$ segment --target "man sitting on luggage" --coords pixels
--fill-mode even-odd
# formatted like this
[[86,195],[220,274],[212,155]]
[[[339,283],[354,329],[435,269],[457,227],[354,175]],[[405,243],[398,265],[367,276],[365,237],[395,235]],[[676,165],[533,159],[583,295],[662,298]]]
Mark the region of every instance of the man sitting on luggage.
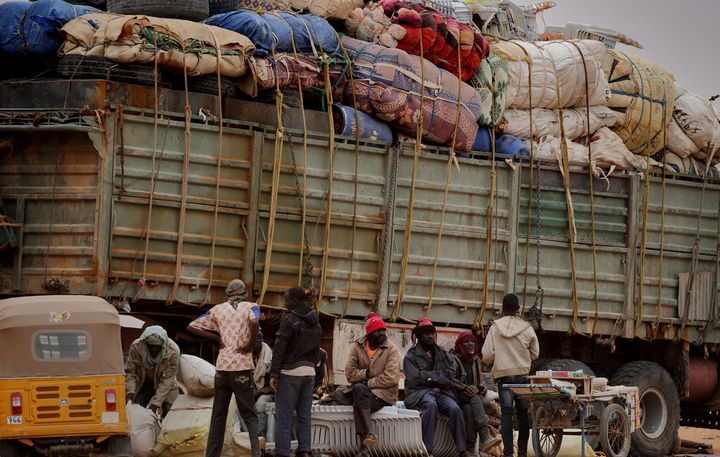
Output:
[[272,350],[269,345],[264,342],[262,333],[258,332],[252,354],[255,366],[253,379],[255,387],[255,408],[258,420],[258,433],[260,437],[267,438],[267,422],[268,422],[266,410],[267,404],[274,401],[273,391],[270,385],[270,369],[272,361]]
[[497,444],[502,440],[499,436],[492,437],[489,432],[487,416],[485,412],[482,397],[488,391],[482,377],[481,362],[478,356],[478,349],[476,339],[472,332],[467,331],[460,334],[457,338],[451,354],[454,359],[457,369],[455,381],[455,387],[459,404],[463,410],[466,426],[468,442],[468,449],[473,449],[479,432],[481,440],[479,450],[484,452]]
[[456,400],[453,384],[456,374],[456,366],[451,356],[435,342],[436,330],[431,321],[423,316],[413,330],[413,339],[417,339],[417,343],[407,351],[404,359],[405,389],[405,405],[409,408],[420,410],[423,440],[428,454],[433,452],[438,413],[446,414],[448,418],[448,426],[454,439],[457,451],[460,456],[466,456],[466,429],[462,410]]
[[400,354],[398,348],[388,340],[386,327],[384,321],[377,315],[371,312],[367,317],[365,325],[365,336],[355,341],[345,368],[345,375],[351,387],[343,389],[343,394],[351,399],[354,413],[356,433],[361,444],[360,452],[355,457],[368,457],[368,447],[376,443],[376,436],[370,432],[370,414],[386,406],[392,405],[397,401],[400,372]]
[[144,330],[140,337],[131,344],[125,368],[126,399],[152,410],[160,417],[164,416],[169,410],[179,393],[177,381],[177,375],[180,350],[176,343],[169,338],[165,329],[159,326],[150,326]]

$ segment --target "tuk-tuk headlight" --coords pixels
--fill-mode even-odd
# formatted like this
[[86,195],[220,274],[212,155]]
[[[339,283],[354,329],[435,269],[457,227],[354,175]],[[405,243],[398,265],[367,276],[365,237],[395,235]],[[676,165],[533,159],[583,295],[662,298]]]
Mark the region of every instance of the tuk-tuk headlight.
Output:
[[117,407],[116,390],[114,389],[109,389],[105,391],[106,409],[106,411],[115,411]]
[[11,413],[14,415],[18,415],[22,414],[22,397],[20,392],[12,392],[11,395]]

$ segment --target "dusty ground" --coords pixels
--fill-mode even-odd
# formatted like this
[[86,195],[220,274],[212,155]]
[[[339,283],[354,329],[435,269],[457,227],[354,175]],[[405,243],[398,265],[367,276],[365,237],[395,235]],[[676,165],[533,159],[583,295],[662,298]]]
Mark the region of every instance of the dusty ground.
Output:
[[681,439],[710,444],[712,444],[715,454],[720,454],[720,430],[685,427],[680,427],[680,431],[679,434]]

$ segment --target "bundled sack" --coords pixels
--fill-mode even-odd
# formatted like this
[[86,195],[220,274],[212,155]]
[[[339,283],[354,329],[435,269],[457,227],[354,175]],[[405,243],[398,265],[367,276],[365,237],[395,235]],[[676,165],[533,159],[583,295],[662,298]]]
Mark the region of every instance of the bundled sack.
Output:
[[60,50],[60,55],[69,54],[100,56],[121,63],[151,63],[157,58],[158,65],[168,70],[182,73],[185,70],[189,76],[195,76],[216,73],[218,69],[218,51],[220,55],[219,63],[221,76],[239,77],[248,70],[248,58],[254,54],[256,48],[247,37],[231,31],[220,28],[188,21],[132,15],[120,15],[101,13],[82,16],[67,23],[62,30],[67,39]]
[[83,15],[100,11],[95,8],[88,6],[70,4],[60,0],[41,0],[33,3],[23,2],[11,2],[0,4],[0,51],[11,53],[52,54],[56,53],[63,41],[60,31],[63,26],[69,21]]
[[[173,404],[171,409],[162,422],[162,428],[152,453],[156,457],[204,457],[206,449],[212,411],[213,398],[199,398],[188,395],[180,395]],[[222,453],[223,457],[251,456],[250,449],[243,441],[240,423],[238,418],[236,402],[233,397],[230,403]]]
[[153,449],[156,443],[156,438],[160,431],[158,419],[154,412],[147,408],[140,405],[128,402],[126,406],[126,413],[128,422],[130,426],[130,432],[132,453],[133,457],[151,457]]
[[[699,160],[705,160],[710,155],[715,156],[720,145],[720,114],[710,101],[698,95],[690,93],[678,88],[674,103],[673,120],[682,131],[684,135],[696,146],[688,151],[678,151],[678,155],[686,157],[690,155]],[[671,145],[676,146],[677,139]]]
[[[538,42],[534,43],[514,40],[491,43],[491,50],[508,62],[509,72],[509,83],[506,91],[507,97],[507,107],[526,109],[535,108],[547,108],[551,109],[581,106],[587,106],[585,68],[587,69],[587,81],[589,105],[607,105],[609,101],[609,89],[607,80],[602,70],[603,60],[607,51],[602,42],[594,40],[583,40]],[[531,70],[532,98],[532,106],[530,106],[530,88],[527,77]],[[559,88],[559,99],[555,88]]]
[[508,83],[508,66],[505,60],[491,52],[481,63],[480,67],[476,70],[473,76],[467,83],[477,90],[482,100],[482,112],[478,122],[481,126],[489,126],[496,125],[502,118],[506,108],[506,90]]
[[284,52],[293,53],[312,53],[318,55],[323,52],[329,54],[336,52],[339,48],[336,30],[324,19],[311,14],[301,15],[284,12],[266,12],[261,14],[248,10],[230,12],[214,16],[203,22],[207,24],[223,28],[246,36],[252,41],[256,48],[256,57],[266,57],[274,51],[278,53]]
[[[446,145],[452,142],[454,132],[457,128],[454,147],[459,150],[470,151],[478,130],[477,120],[481,113],[481,99],[476,91],[450,73],[439,68],[427,61],[398,49],[388,48],[345,37],[342,44],[353,64],[354,82],[345,86],[345,103],[351,105],[357,99],[358,109],[394,126],[399,130],[414,135],[422,115],[422,138],[435,143]],[[424,86],[423,103],[420,107],[420,93]],[[458,92],[460,96],[460,111],[458,112]],[[423,66],[424,84],[420,76]]]
[[[589,129],[588,125],[588,108],[569,108],[563,110],[563,129],[566,138],[572,140],[591,134],[603,127],[613,127],[620,118],[618,113],[605,106],[591,106],[589,112]],[[536,137],[551,136],[560,137],[560,117],[559,110],[537,108],[532,110],[532,134]],[[524,138],[530,138],[530,118],[531,110],[508,109],[504,116],[504,132]]]
[[307,10],[311,13],[320,17],[330,19],[343,20],[347,19],[355,8],[362,7],[364,0],[289,0],[288,3],[292,8],[300,11]]
[[[681,157],[670,151],[665,151],[663,159],[665,163],[666,170],[671,172],[688,175],[701,176],[705,175],[706,164],[704,161],[695,159],[691,157]],[[707,176],[716,178],[720,176],[720,171],[717,164],[708,168]]]
[[667,126],[667,132],[666,145],[668,149],[682,159],[693,156],[700,153],[700,149],[698,147],[685,133],[682,128],[678,124],[674,117]]
[[611,98],[608,106],[621,114],[622,118],[614,129],[632,153],[644,155],[653,155],[662,149],[664,142],[663,133],[671,120],[673,112],[673,103],[675,96],[675,84],[672,76],[661,68],[642,58],[614,50],[608,50],[603,66],[610,84]]
[[[644,170],[649,166],[653,167],[660,166],[656,161],[647,157],[642,157],[635,155],[630,152],[616,133],[606,127],[602,127],[592,136],[590,170],[596,176],[600,177],[609,176],[616,167],[631,168],[639,170]],[[557,160],[561,165],[561,140],[557,137],[548,136],[540,139],[534,149],[535,158],[545,160]],[[566,139],[568,154],[568,159],[571,169],[588,167],[588,147]],[[610,167],[609,172],[604,172],[600,167]]]
[[210,363],[198,357],[182,353],[179,360],[177,377],[179,383],[181,383],[186,393],[198,397],[212,397],[214,394],[214,380],[216,372],[215,367]]

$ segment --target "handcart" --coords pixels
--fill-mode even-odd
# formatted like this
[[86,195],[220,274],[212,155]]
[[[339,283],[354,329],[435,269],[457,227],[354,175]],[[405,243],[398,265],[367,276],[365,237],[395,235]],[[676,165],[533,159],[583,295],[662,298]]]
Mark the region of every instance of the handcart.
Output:
[[536,457],[556,457],[560,451],[563,435],[581,435],[581,456],[585,457],[585,442],[597,443],[598,439],[602,450],[607,457],[628,457],[631,444],[631,435],[639,425],[639,402],[636,387],[614,387],[602,392],[592,391],[592,378],[588,376],[530,376],[530,384],[511,384],[503,386],[509,389],[518,397],[529,402],[529,409],[532,422],[532,442]]

